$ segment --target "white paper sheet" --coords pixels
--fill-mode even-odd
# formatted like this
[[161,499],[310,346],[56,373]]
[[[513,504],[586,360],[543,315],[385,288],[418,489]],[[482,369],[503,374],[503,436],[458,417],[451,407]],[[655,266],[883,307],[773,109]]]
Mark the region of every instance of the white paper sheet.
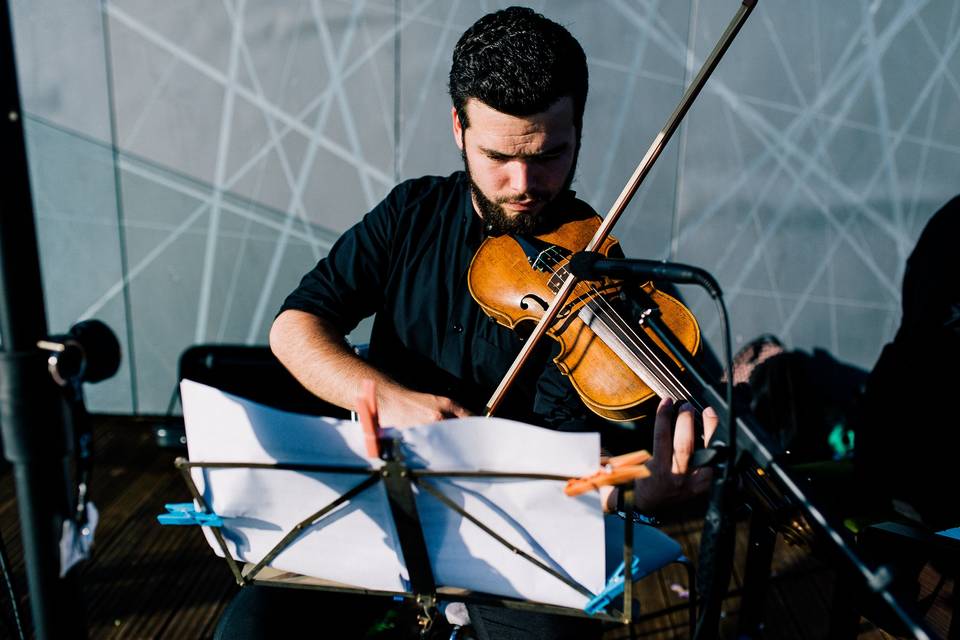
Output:
[[[562,493],[563,482],[540,480],[509,480],[425,478],[499,535],[595,593],[603,588],[605,575],[603,518],[596,493],[570,499]],[[354,465],[377,469],[383,463],[366,458],[359,424],[277,411],[186,380],[181,385],[190,461],[269,462]],[[555,474],[570,477],[594,473],[599,457],[598,435],[561,433],[496,418],[468,418],[391,431],[402,439],[409,466],[437,471],[474,470]],[[359,476],[253,469],[194,471],[194,479],[215,512],[224,519],[223,531],[232,555],[242,561],[257,562],[296,524],[363,479]],[[383,486],[378,484],[316,526],[270,564],[276,568],[371,589],[404,592],[406,575]],[[518,556],[422,490],[416,498],[437,584],[571,607],[582,607],[588,598]],[[213,537],[207,533],[208,542],[219,552]]]
[[[190,460],[196,462],[291,463],[345,465],[378,468],[382,462],[366,458],[360,424],[281,412],[187,380],[180,383]],[[232,557],[244,562],[258,563],[295,525],[363,480],[365,476],[258,469],[193,469],[193,479],[212,510],[224,519],[223,533]],[[270,563],[271,567],[369,589],[403,592],[407,573],[396,546],[396,538],[382,483],[378,483],[328,515]],[[214,537],[205,528],[204,533],[217,554],[222,555]]]
[[[562,493],[564,483],[550,480],[509,480],[432,478],[421,481],[430,482],[466,511],[514,545],[596,594],[605,583],[603,518],[596,492],[570,499]],[[539,473],[575,477],[595,473],[599,458],[599,438],[597,434],[563,433],[497,418],[469,418],[405,429],[402,435],[410,466],[426,466],[433,471],[466,470]],[[418,506],[437,583],[510,597],[565,606],[582,607],[588,599],[558,579],[520,557],[423,490],[418,495]]]

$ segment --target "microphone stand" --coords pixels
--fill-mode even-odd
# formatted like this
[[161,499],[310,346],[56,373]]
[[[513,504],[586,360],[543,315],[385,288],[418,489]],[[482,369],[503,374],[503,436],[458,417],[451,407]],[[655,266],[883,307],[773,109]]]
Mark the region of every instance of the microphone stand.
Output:
[[[680,343],[669,328],[661,322],[658,304],[638,286],[634,291],[633,302],[640,311],[640,325],[649,328],[681,365],[691,380],[700,389],[703,406],[712,406],[720,418],[720,438],[709,448],[718,452],[709,457],[701,454],[700,459],[713,459],[719,463],[718,473],[713,483],[701,541],[700,584],[704,593],[695,638],[712,638],[718,635],[721,604],[730,580],[735,536],[735,529],[731,514],[736,495],[735,473],[738,467],[750,460],[769,474],[800,509],[809,523],[824,536],[845,566],[861,577],[869,592],[882,601],[916,638],[925,639],[929,637],[925,630],[896,600],[888,588],[892,580],[889,570],[882,566],[874,571],[867,566],[816,506],[812,504],[778,459],[779,451],[765,430],[749,415],[735,415],[732,397],[733,374],[729,352],[729,329],[719,288],[711,277],[711,284],[701,283],[719,303],[725,330],[725,347],[727,363],[727,398],[723,398],[709,380],[709,376]],[[729,446],[722,443],[726,437]]]
[[[727,409],[725,419],[720,423],[727,426],[725,434],[715,434],[711,449],[715,452],[704,461],[716,470],[710,489],[710,498],[704,521],[698,565],[698,582],[702,594],[700,612],[694,636],[695,639],[716,637],[718,629],[722,603],[731,573],[735,542],[735,524],[732,517],[736,485],[733,467],[736,463],[736,429],[728,428],[736,418],[733,397],[732,361],[728,318],[719,285],[707,271],[687,265],[677,265],[685,268],[690,277],[684,280],[702,286],[711,296],[717,304],[723,327],[722,335],[724,364],[728,372],[725,403]],[[641,325],[649,328],[668,348],[685,370],[692,373],[696,384],[702,388],[707,387],[706,378],[670,330],[662,322],[658,305],[644,289],[638,287],[630,298],[633,305],[640,310],[639,316]],[[667,266],[653,264],[654,270],[662,275]],[[641,261],[621,260],[623,265]]]
[[71,447],[66,438],[62,399],[47,369],[46,355],[36,346],[46,335],[47,328],[24,138],[21,104],[18,90],[9,2],[3,2],[0,6],[0,119],[0,140],[8,161],[2,179],[4,197],[0,206],[0,367],[0,418],[5,456],[13,465],[25,564],[36,638],[86,638],[80,593],[75,570],[61,578],[59,540],[66,513],[66,459]]

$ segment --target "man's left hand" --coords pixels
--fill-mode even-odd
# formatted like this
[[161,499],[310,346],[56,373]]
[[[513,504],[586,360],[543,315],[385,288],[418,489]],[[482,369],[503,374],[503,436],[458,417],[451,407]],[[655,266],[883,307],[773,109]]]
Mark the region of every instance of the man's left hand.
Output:
[[[657,408],[653,440],[653,457],[646,464],[652,475],[635,481],[635,510],[647,511],[669,503],[687,499],[704,492],[709,487],[712,476],[712,468],[691,468],[690,464],[695,448],[695,412],[692,406],[686,403],[681,406],[674,421],[674,401],[670,398],[664,398]],[[714,410],[708,406],[702,413],[704,446],[709,443],[718,426],[719,418]],[[618,488],[602,497],[607,511],[614,511]]]

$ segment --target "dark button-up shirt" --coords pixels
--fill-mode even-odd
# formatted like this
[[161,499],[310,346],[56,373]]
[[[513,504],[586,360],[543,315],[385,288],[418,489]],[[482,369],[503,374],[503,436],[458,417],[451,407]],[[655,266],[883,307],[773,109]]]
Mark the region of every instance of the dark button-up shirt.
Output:
[[[480,412],[523,345],[520,336],[487,317],[468,292],[467,275],[471,259],[484,238],[484,225],[472,206],[468,179],[462,171],[447,177],[426,177],[404,182],[336,242],[327,257],[321,260],[286,300],[281,310],[294,309],[310,312],[331,321],[346,335],[364,318],[376,313],[369,348],[369,361],[402,384],[416,390],[450,397],[473,411]],[[550,360],[553,340],[544,340],[509,392],[498,415],[555,428],[580,430],[593,420],[571,386]],[[588,209],[571,194],[564,197],[565,204]]]

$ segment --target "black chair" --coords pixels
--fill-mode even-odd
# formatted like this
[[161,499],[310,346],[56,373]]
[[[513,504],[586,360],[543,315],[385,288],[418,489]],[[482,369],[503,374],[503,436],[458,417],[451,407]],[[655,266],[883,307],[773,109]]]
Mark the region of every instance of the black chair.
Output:
[[299,413],[344,418],[350,416],[346,410],[322,401],[304,388],[275,357],[267,346],[203,344],[192,346],[183,352],[179,361],[178,379],[189,379],[256,402],[282,410]]
[[[222,344],[202,344],[189,347],[180,356],[178,367],[178,380],[189,379],[268,406],[291,412],[340,418],[348,418],[351,414],[346,410],[322,401],[304,388],[275,357],[267,346],[230,345]],[[157,446],[185,450],[186,437],[182,419],[173,415],[173,409],[179,397],[178,389],[171,400],[167,416],[153,428]]]

